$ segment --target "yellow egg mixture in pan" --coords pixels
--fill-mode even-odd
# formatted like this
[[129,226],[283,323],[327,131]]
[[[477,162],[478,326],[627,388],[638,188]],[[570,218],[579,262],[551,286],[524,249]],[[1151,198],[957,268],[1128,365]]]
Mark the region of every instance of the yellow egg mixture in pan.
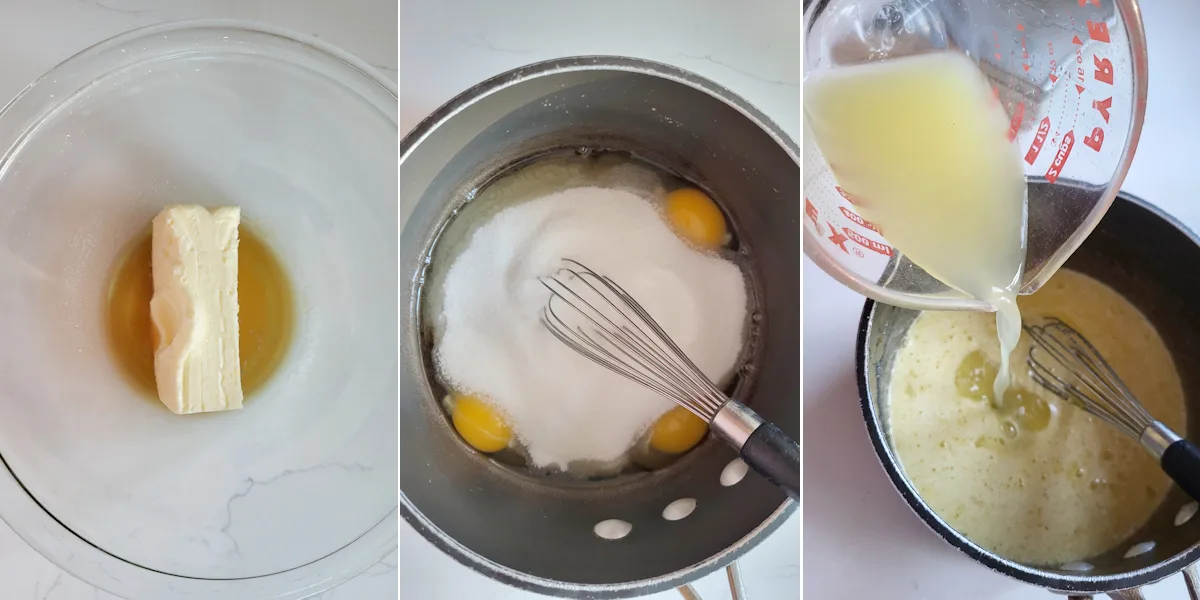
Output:
[[702,370],[717,383],[728,383],[741,362],[752,294],[740,266],[729,260],[733,236],[725,215],[708,194],[675,177],[620,154],[602,153],[589,156],[552,156],[518,168],[488,185],[451,223],[435,251],[423,317],[433,334],[432,355],[438,378],[449,391],[442,403],[461,439],[475,449],[532,469],[592,478],[613,476],[629,469],[659,469],[697,445],[709,431],[706,423],[673,403],[575,354],[549,333],[539,321],[550,294],[537,279],[554,273],[564,259],[577,260],[614,280],[640,302]]
[[[1030,379],[1024,363],[1031,342],[1025,335],[1013,356],[1014,380],[1001,403],[993,403],[991,396],[999,362],[994,317],[980,312],[923,312],[914,323],[894,364],[890,385],[889,434],[904,471],[924,501],[949,525],[976,543],[1011,560],[1034,565],[1057,565],[1091,558],[1120,544],[1146,522],[1170,490],[1171,482],[1138,443],[1102,421],[1053,396]],[[1020,309],[1030,324],[1049,317],[1060,318],[1092,342],[1151,414],[1178,432],[1186,430],[1186,408],[1182,386],[1170,354],[1153,326],[1133,305],[1109,287],[1085,275],[1064,268],[1035,295],[1019,297]]]

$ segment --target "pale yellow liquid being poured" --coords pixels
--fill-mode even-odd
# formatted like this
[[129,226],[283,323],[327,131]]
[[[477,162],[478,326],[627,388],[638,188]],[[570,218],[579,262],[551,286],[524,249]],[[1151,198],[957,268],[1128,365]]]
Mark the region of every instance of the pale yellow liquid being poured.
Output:
[[1002,399],[1009,383],[1009,356],[1021,337],[1021,317],[1015,300],[1025,256],[1025,180],[1019,152],[1008,138],[1009,119],[982,73],[966,55],[943,52],[833,69],[809,76],[804,83],[806,121],[841,187],[852,196],[861,215],[876,224],[887,240],[916,264],[941,281],[995,307],[1002,362],[993,398]]

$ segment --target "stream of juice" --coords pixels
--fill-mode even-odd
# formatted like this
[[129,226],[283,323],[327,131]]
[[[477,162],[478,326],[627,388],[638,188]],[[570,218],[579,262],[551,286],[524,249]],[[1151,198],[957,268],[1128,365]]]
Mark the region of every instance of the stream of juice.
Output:
[[1025,177],[1018,149],[1008,140],[1009,118],[978,67],[964,54],[940,52],[827,70],[809,76],[804,83],[806,121],[841,187],[854,197],[858,212],[878,226],[887,240],[916,264],[941,281],[995,308],[1002,361],[995,385],[995,399],[1002,399],[1009,383],[1009,358],[1021,335],[1021,317],[1015,301],[1025,257]]

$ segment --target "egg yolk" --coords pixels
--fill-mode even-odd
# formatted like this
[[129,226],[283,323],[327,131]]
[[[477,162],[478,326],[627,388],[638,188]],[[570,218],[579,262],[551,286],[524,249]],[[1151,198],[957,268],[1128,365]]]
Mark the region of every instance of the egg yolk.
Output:
[[666,413],[655,422],[651,429],[650,436],[650,445],[654,449],[667,454],[680,454],[694,447],[704,436],[708,429],[707,423],[682,407],[675,407]]
[[511,427],[500,413],[489,404],[475,396],[465,395],[458,395],[453,404],[451,416],[455,428],[459,434],[469,445],[482,452],[491,453],[501,450],[507,447],[512,438]]
[[702,248],[716,248],[725,243],[727,228],[724,216],[712,199],[698,189],[684,188],[669,193],[666,198],[666,214],[669,222],[681,237]]

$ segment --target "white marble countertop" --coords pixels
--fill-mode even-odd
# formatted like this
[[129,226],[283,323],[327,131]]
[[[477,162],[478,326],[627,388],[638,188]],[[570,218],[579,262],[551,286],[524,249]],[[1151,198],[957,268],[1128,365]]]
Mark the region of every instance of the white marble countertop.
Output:
[[[804,509],[805,597],[827,599],[880,597],[898,600],[936,600],[966,598],[981,600],[1039,600],[1052,597],[1046,592],[995,573],[963,556],[925,527],[893,489],[873,453],[862,421],[854,372],[855,332],[864,301],[806,260],[804,275],[804,394],[805,504]],[[1123,189],[1167,210],[1194,230],[1200,231],[1200,206],[1195,200],[1200,181],[1192,142],[1200,132],[1200,114],[1194,109],[1199,87],[1191,57],[1195,46],[1193,24],[1200,20],[1200,4],[1190,0],[1158,0],[1142,3],[1148,41],[1150,70],[1148,108],[1140,145]],[[1148,600],[1185,600],[1188,596],[1180,575],[1145,589]]]
[[[397,3],[393,0],[347,0],[336,2],[321,0],[0,0],[0,104],[4,103],[45,71],[84,48],[127,30],[166,21],[190,18],[234,18],[260,21],[314,35],[358,55],[394,79],[397,73]],[[106,600],[115,598],[71,577],[33,551],[6,526],[0,523],[0,596],[6,600]],[[344,586],[316,597],[322,600],[380,600],[398,597],[395,553]]]
[[[632,56],[673,64],[714,80],[748,99],[798,140],[800,133],[799,86],[799,1],[776,0],[748,5],[722,0],[672,0],[575,3],[537,1],[497,2],[462,0],[402,0],[401,5],[401,131],[408,131],[430,112],[460,92],[490,76],[533,62],[571,55],[608,54]],[[515,600],[543,597],[490,581],[436,550],[403,521],[400,533],[400,573],[402,597],[424,600]],[[741,560],[749,599],[787,600],[800,597],[799,517],[794,515],[779,530]],[[729,598],[723,571],[696,583],[697,591],[708,600]],[[650,596],[662,600],[680,598],[675,591]],[[559,25],[545,25],[551,15]]]

